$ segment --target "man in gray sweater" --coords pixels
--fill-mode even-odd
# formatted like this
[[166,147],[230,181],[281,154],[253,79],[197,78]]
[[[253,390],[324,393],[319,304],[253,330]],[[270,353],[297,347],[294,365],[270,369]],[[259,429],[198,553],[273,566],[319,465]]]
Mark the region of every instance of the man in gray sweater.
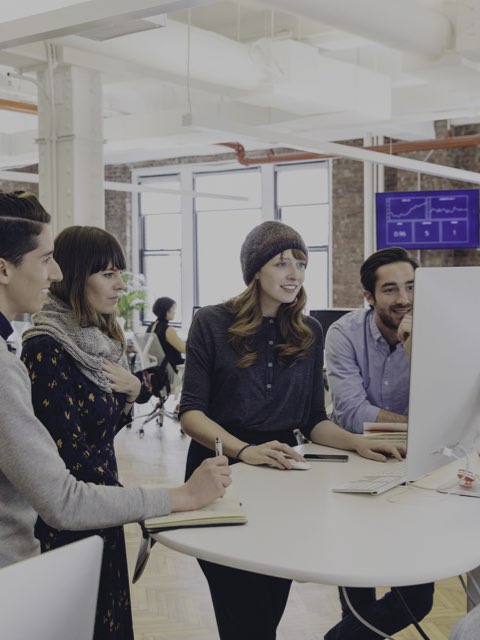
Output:
[[45,522],[58,529],[83,530],[116,526],[171,512],[201,508],[223,494],[231,481],[226,456],[208,459],[184,485],[171,489],[148,487],[129,488],[94,485],[76,480],[65,466],[49,433],[34,415],[31,400],[30,378],[22,362],[8,350],[6,340],[13,330],[10,323],[18,313],[33,313],[41,309],[50,284],[63,278],[60,269],[53,258],[53,241],[49,225],[50,217],[35,196],[22,192],[0,193],[0,509],[0,567],[31,557],[40,552],[38,540],[34,536],[34,525],[39,514]]

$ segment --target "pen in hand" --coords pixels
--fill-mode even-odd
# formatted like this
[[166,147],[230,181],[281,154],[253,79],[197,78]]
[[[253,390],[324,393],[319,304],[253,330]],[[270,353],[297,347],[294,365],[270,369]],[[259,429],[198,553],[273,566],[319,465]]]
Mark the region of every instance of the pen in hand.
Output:
[[218,456],[224,455],[223,454],[223,449],[221,439],[218,437],[216,437],[215,440],[215,455]]

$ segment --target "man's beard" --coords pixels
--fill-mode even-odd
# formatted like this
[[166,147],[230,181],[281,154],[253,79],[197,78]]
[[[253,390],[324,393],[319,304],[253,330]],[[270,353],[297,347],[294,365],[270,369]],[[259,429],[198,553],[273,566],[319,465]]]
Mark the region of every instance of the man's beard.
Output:
[[400,324],[401,320],[397,322],[396,322],[388,315],[384,312],[381,312],[378,314],[380,319],[384,326],[388,328],[388,329],[397,330]]

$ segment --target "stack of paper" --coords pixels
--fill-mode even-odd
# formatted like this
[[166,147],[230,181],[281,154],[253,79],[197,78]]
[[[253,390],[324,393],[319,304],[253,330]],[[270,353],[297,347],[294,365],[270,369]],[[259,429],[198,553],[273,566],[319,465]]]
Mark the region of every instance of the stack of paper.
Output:
[[407,423],[377,422],[374,423],[370,422],[364,422],[364,436],[371,439],[376,439],[401,442],[406,443],[407,439],[407,433],[408,427]]

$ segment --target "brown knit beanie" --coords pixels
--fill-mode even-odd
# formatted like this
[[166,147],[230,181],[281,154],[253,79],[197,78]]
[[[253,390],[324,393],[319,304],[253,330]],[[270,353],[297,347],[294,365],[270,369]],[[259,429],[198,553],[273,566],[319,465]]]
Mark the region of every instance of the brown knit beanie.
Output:
[[290,249],[299,249],[308,255],[308,250],[300,234],[291,227],[279,221],[266,221],[256,226],[247,234],[246,238],[241,247],[240,258],[244,281],[248,285],[259,270],[270,260],[277,255]]

